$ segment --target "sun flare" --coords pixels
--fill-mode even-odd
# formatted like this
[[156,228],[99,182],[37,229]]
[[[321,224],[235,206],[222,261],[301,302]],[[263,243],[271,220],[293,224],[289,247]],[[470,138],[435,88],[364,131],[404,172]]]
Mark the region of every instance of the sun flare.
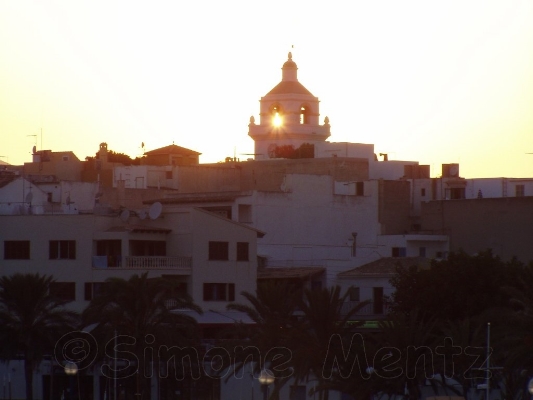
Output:
[[282,124],[282,119],[278,112],[276,112],[273,118],[273,125],[276,127],[280,127]]

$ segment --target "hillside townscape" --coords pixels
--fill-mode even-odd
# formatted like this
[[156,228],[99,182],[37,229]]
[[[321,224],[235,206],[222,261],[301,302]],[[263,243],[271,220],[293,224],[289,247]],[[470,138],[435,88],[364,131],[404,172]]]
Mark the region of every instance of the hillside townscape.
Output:
[[504,177],[482,178],[462,176],[459,163],[442,164],[438,172],[413,160],[395,160],[366,143],[335,142],[330,128],[336,123],[320,112],[319,99],[298,80],[296,63],[289,52],[278,84],[260,98],[259,118],[250,117],[247,134],[254,142],[254,154],[222,156],[219,163],[200,163],[201,149],[189,149],[173,143],[154,149],[143,148],[143,155],[134,159],[104,142],[84,156],[65,149],[33,149],[30,160],[21,165],[0,164],[0,374],[3,378],[3,399],[84,400],[235,399],[312,400],[528,400],[533,368],[533,178]]

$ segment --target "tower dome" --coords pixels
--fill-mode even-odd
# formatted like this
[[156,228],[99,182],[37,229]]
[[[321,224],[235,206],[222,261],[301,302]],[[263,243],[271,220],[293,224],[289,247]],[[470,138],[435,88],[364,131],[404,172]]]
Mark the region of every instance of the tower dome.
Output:
[[288,60],[282,66],[282,80],[260,100],[260,114],[259,125],[255,120],[249,124],[249,136],[255,141],[255,154],[260,155],[264,158],[273,157],[274,152],[270,150],[280,146],[291,146],[296,149],[304,144],[312,144],[325,141],[330,135],[330,127],[329,122],[322,125],[319,122],[319,100],[297,80],[297,74],[298,67],[292,58],[292,53],[288,52]]
[[296,64],[292,59],[292,54],[290,51],[288,54],[288,60],[283,64],[282,71],[282,81],[297,81],[297,69],[298,69]]

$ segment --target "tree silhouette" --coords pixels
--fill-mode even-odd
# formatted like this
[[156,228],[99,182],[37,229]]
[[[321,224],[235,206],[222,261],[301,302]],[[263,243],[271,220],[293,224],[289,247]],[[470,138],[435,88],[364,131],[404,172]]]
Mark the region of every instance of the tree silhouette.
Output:
[[78,322],[78,314],[65,308],[67,302],[50,295],[50,284],[55,281],[52,276],[42,276],[38,274],[22,274],[18,273],[10,276],[4,276],[0,278],[0,339],[3,345],[1,355],[4,360],[12,359],[18,355],[22,355],[24,362],[24,370],[26,393],[26,399],[33,400],[33,371],[42,360],[45,354],[51,354],[58,339],[65,333],[72,329]]
[[188,316],[172,311],[168,305],[172,303],[174,309],[187,309],[201,312],[200,308],[187,296],[178,292],[172,280],[160,278],[148,278],[147,272],[140,275],[133,275],[127,280],[115,277],[107,279],[102,289],[82,313],[82,319],[85,326],[96,324],[94,334],[107,342],[116,335],[122,335],[121,339],[132,348],[133,360],[137,385],[137,393],[141,393],[143,399],[149,398],[150,394],[149,380],[144,377],[152,375],[145,369],[151,366],[145,359],[145,352],[147,341],[154,347],[161,345],[192,345],[194,336],[195,320]]

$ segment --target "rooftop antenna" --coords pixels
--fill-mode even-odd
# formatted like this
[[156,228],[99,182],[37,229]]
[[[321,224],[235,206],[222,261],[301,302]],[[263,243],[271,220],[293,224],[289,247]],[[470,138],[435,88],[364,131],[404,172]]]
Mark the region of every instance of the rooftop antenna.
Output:
[[120,216],[120,218],[124,223],[125,221],[126,223],[130,216],[130,211],[128,209],[125,209],[121,212]]
[[147,216],[148,214],[146,210],[144,209],[142,209],[138,211],[137,214],[139,218],[139,219],[144,220]]
[[35,153],[37,142],[37,135],[35,134],[33,135],[27,135],[27,137],[34,137],[35,139],[35,144],[33,148],[33,152]]

